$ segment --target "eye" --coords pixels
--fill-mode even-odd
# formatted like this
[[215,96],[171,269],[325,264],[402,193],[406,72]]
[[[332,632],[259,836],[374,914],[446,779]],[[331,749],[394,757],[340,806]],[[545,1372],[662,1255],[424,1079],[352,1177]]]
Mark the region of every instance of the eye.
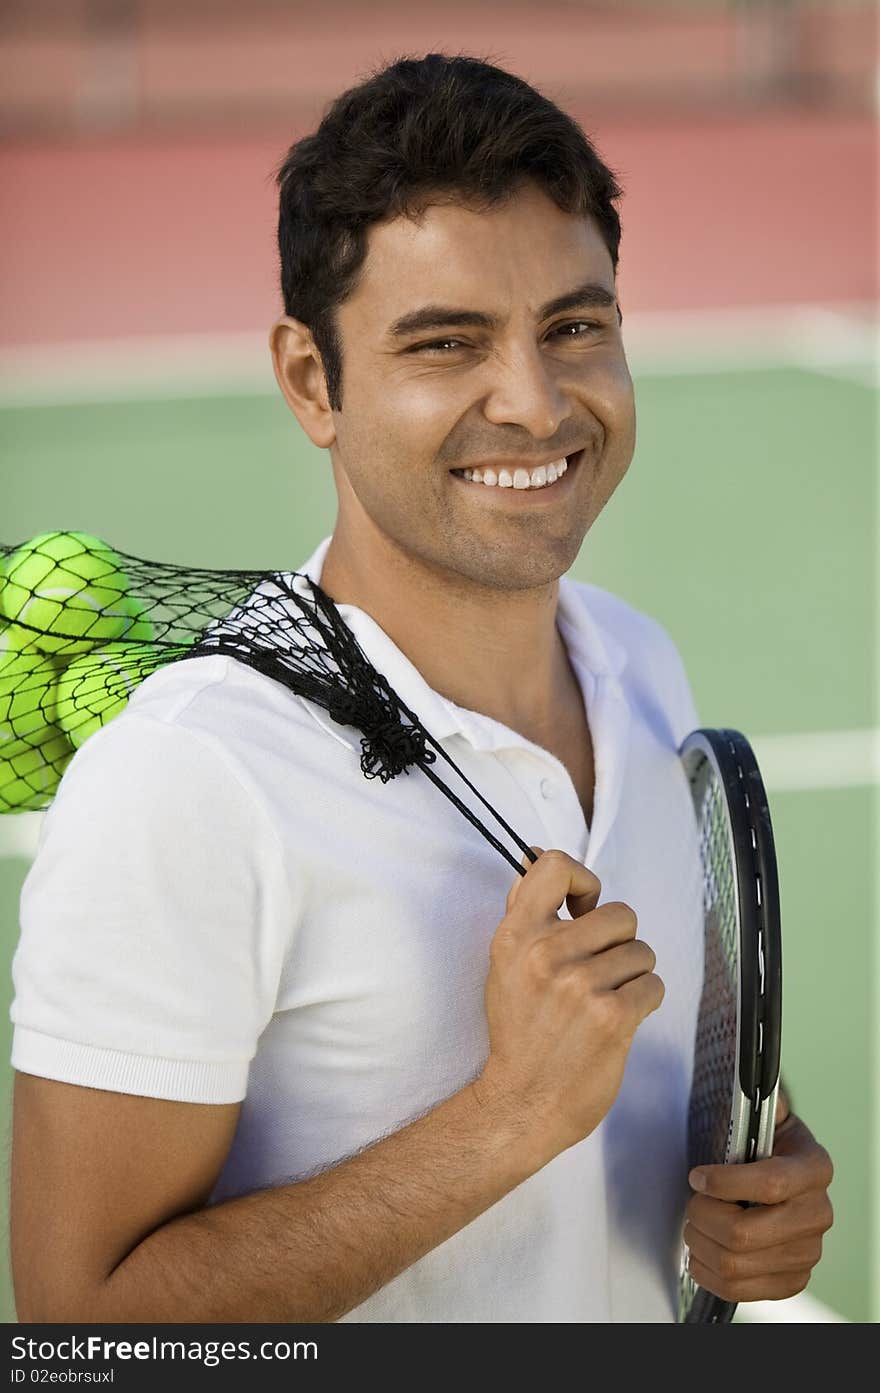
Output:
[[[591,321],[573,321],[557,327],[553,332],[563,334],[565,330],[576,329],[583,327],[589,330],[601,330],[604,326],[601,322]],[[582,337],[585,335],[579,334],[575,337]]]
[[[444,338],[412,346],[408,351],[416,354],[437,352],[443,354],[445,345],[451,345],[454,350],[464,346],[463,341],[453,338]],[[557,327],[551,332],[565,336],[565,331],[573,329],[584,329],[588,332],[601,330],[605,327],[602,322],[592,321],[572,321]],[[577,338],[586,337],[585,332],[567,336]]]
[[448,338],[429,342],[411,347],[408,351],[415,353],[420,353],[428,351],[437,351],[442,345],[451,344],[460,346],[462,341],[456,339]]

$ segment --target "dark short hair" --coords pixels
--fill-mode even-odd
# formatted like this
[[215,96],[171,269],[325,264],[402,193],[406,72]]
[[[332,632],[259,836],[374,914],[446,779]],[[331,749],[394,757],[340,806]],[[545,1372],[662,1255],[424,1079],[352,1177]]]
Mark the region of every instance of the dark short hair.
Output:
[[623,191],[577,122],[521,78],[478,58],[431,53],[419,58],[401,58],[335,98],[315,131],[293,144],[274,175],[280,191],[278,230],[281,290],[286,314],[308,325],[321,358],[332,409],[341,410],[342,353],[334,309],[354,291],[366,257],[369,226],[400,215],[416,217],[437,193],[477,209],[501,205],[528,180],[536,181],[563,211],[593,218],[608,249],[616,274],[621,228],[614,202]]

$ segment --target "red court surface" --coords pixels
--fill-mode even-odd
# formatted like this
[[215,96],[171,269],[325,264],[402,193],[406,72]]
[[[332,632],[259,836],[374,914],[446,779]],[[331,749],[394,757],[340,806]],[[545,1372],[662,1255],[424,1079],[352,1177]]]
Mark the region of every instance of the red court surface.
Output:
[[[272,172],[291,142],[308,131],[278,127],[258,134],[97,139],[7,146],[0,151],[5,248],[0,273],[0,346],[158,334],[252,330],[267,326],[279,310],[274,237],[276,198]],[[624,311],[821,302],[865,302],[876,298],[876,131],[870,118],[852,114],[614,118],[593,121],[583,109],[574,111],[624,185],[620,285]]]

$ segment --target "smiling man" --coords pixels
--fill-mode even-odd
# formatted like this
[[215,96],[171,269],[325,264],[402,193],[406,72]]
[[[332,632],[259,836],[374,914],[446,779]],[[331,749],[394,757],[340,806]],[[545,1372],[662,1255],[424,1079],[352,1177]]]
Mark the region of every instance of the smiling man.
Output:
[[125,712],[81,747],[64,777],[22,898],[22,936],[15,962],[13,1265],[21,1320],[201,1321],[562,1322],[673,1320],[682,1224],[697,1281],[731,1300],[786,1297],[806,1285],[830,1221],[828,1156],[783,1101],[773,1158],[744,1167],[709,1168],[705,1189],[688,1199],[685,1130],[702,952],[698,857],[677,744],[697,721],[683,666],[664,630],[611,595],[565,576],[634,455],[635,414],[616,291],[619,187],[578,125],[520,79],[477,59],[431,56],[397,62],[340,98],[279,169],[283,314],[270,332],[276,380],[303,430],[330,455],[340,505],[335,529],[300,568],[332,597],[367,656],[486,798],[543,853],[512,886],[496,855],[423,777],[365,781],[356,734],[254,670],[220,654],[181,661],[143,682]]
[[334,412],[320,386],[310,332],[303,323],[285,315],[272,333],[276,373],[285,396],[313,441],[331,451],[340,513],[323,565],[322,586],[337,600],[355,603],[372,614],[433,688],[460,706],[479,711],[556,753],[570,772],[589,823],[593,796],[592,748],[582,693],[555,622],[558,579],[572,566],[587,532],[629,466],[636,440],[633,390],[622,343],[612,255],[592,220],[565,213],[532,181],[497,206],[482,209],[443,200],[429,205],[416,221],[401,216],[372,228],[369,255],[355,291],[338,306],[338,326],[345,349],[345,410]]

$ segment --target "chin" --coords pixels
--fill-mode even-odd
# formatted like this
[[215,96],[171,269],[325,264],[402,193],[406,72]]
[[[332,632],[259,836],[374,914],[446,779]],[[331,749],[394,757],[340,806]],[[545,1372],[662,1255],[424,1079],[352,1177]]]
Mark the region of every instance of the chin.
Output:
[[576,545],[558,546],[550,554],[544,549],[530,553],[527,549],[514,556],[502,553],[490,547],[483,549],[479,557],[469,557],[453,567],[459,575],[488,589],[508,592],[541,589],[555,584],[574,564],[580,549],[580,540]]

